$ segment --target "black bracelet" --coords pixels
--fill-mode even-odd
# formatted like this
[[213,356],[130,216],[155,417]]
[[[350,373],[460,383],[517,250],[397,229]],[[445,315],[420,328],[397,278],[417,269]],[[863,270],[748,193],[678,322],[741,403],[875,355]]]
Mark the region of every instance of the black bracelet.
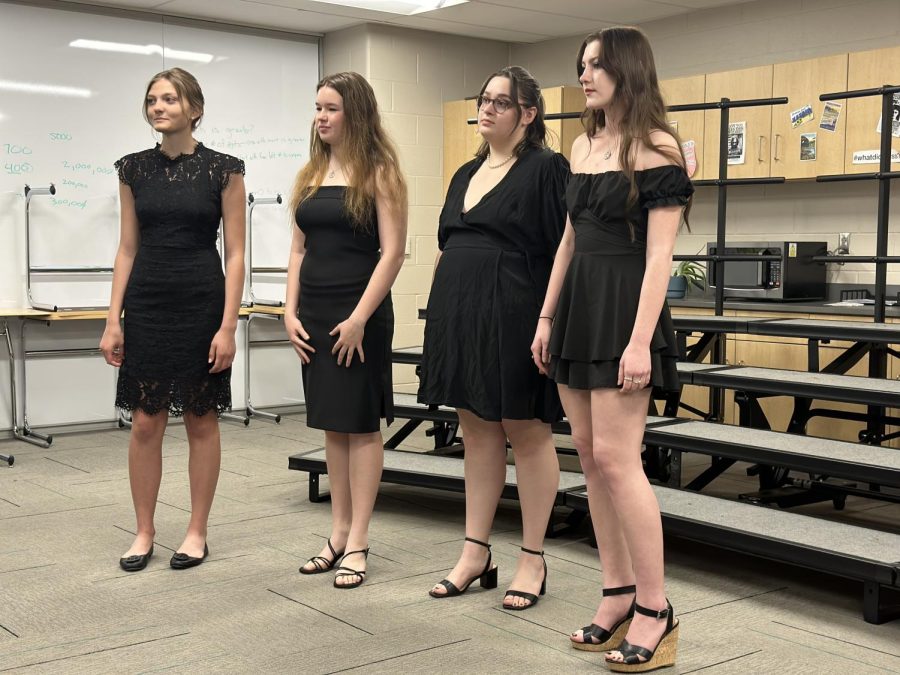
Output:
[[552,322],[554,321],[554,317],[548,316],[539,316],[539,319],[547,319],[551,321]]

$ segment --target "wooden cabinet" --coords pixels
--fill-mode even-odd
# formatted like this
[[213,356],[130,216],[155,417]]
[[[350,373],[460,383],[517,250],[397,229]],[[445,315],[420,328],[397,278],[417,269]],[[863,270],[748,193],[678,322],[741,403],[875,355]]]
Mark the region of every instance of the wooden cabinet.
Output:
[[[880,149],[881,136],[876,130],[880,115],[882,100],[880,96],[847,100],[843,102],[846,114],[846,145],[844,167],[844,173],[860,173],[875,172],[879,170],[878,163],[860,164],[852,164],[853,152]],[[900,47],[882,49],[849,54],[848,69],[848,90],[855,90],[879,87],[886,84],[895,85],[900,83]],[[900,151],[900,138],[894,137],[892,141],[892,148],[896,151]],[[894,162],[891,170],[898,170],[900,163]],[[890,122],[884,126],[890,132]]]
[[[847,54],[831,56],[774,65],[772,95],[789,97],[789,104],[772,106],[771,175],[789,178],[813,178],[818,175],[838,174],[843,172],[845,135],[846,126],[844,115],[839,116],[834,132],[820,128],[825,102],[819,101],[819,94],[844,91],[847,87]],[[791,113],[808,105],[813,109],[813,119],[794,127],[791,121]]]
[[[572,112],[581,113],[584,109],[585,99],[581,87],[554,87],[541,90],[545,100],[545,113]],[[546,125],[549,132],[548,144],[555,150],[562,153],[565,157],[571,161],[571,148],[575,139],[585,131],[580,119],[546,121]]]
[[450,181],[458,168],[471,159],[477,151],[481,142],[481,138],[474,125],[467,124],[468,119],[476,116],[476,106],[474,100],[447,101],[443,107],[443,191],[445,196]]
[[[691,178],[695,180],[716,177],[708,172],[703,153],[705,145],[704,128],[704,111],[668,113],[668,122],[677,124],[677,132],[683,144],[689,141],[693,141],[697,167]],[[659,81],[664,100],[666,105],[681,105],[705,102],[706,74]]]
[[[728,165],[728,178],[770,177],[770,148],[772,112],[769,106],[730,109],[730,122],[745,122],[744,163]],[[717,102],[724,98],[735,100],[770,98],[773,93],[773,65],[710,74],[706,74],[705,98],[706,102]],[[705,113],[704,136],[705,142],[704,156],[705,174],[708,179],[718,177],[720,122],[720,110],[712,110]]]

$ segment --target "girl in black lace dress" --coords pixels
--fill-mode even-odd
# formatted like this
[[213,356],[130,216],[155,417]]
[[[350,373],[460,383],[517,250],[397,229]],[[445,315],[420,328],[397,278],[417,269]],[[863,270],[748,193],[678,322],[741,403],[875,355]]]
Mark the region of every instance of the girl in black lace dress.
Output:
[[[191,518],[185,539],[169,563],[176,570],[200,564],[209,552],[206,545],[207,523],[219,474],[220,448],[217,414],[231,406],[230,377],[235,350],[235,335],[244,275],[244,164],[237,158],[208,149],[191,137],[203,115],[204,99],[197,81],[188,72],[175,68],[152,77],[145,95],[145,118],[163,138],[155,148],[125,156],[116,162],[120,182],[121,234],[115,265],[107,326],[100,346],[109,364],[119,367],[116,406],[134,412],[129,452],[130,481],[137,520],[137,535],[119,565],[128,572],[144,569],[153,551],[154,513],[162,470],[162,440],[169,414],[184,416],[190,449]],[[225,276],[215,244],[220,221],[223,225],[226,255]],[[124,333],[119,321],[124,308]]]
[[340,561],[333,583],[336,588],[355,588],[365,581],[369,529],[383,465],[382,417],[390,424],[393,417],[391,362],[390,354],[394,323],[390,289],[403,264],[406,234],[407,192],[393,145],[383,130],[373,89],[362,76],[352,71],[327,76],[317,84],[316,109],[310,141],[310,160],[297,174],[291,200],[295,220],[289,265],[284,325],[301,361],[308,427],[325,430],[325,447],[332,506],[332,531],[323,549],[299,569],[302,574],[316,574],[330,571]]
[[578,57],[578,75],[586,96],[586,133],[575,140],[572,150],[572,177],[566,190],[569,219],[555,261],[531,352],[537,366],[556,380],[585,476],[592,519],[601,560],[604,598],[590,625],[571,635],[573,647],[608,652],[606,661],[612,671],[636,672],[674,665],[679,626],[664,590],[662,530],[658,503],[641,465],[641,449],[651,389],[678,390],[676,342],[665,297],[677,229],[693,191],[677,136],[668,125],[649,43],[639,29],[610,28],[586,37]]

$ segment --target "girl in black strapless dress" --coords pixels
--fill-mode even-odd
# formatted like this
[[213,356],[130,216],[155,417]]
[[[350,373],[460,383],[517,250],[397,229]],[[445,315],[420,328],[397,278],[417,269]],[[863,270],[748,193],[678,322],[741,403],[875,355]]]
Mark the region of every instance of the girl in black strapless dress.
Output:
[[291,201],[296,220],[288,269],[285,328],[301,361],[308,427],[325,430],[325,444],[332,508],[332,532],[324,548],[299,569],[302,574],[315,574],[331,570],[341,560],[334,579],[335,588],[354,588],[365,581],[368,546],[368,529],[384,463],[380,419],[393,420],[391,357],[393,318],[390,290],[404,259],[407,207],[405,186],[394,149],[382,127],[373,90],[360,74],[348,72],[327,76],[317,84],[316,110],[310,144],[310,162],[298,173]]
[[693,190],[676,135],[669,129],[648,40],[637,28],[612,28],[588,36],[580,50],[578,75],[586,95],[586,132],[572,147],[572,176],[566,193],[569,221],[556,257],[531,352],[537,366],[556,380],[587,483],[590,508],[603,570],[603,600],[590,625],[571,635],[573,647],[606,652],[610,670],[625,672],[650,670],[674,664],[679,626],[664,591],[662,531],[658,503],[641,466],[641,448],[651,388],[678,389],[676,342],[665,297],[677,229]]
[[[220,448],[217,415],[231,406],[230,373],[235,351],[235,336],[244,276],[244,249],[245,205],[242,160],[206,148],[191,137],[203,114],[204,97],[196,80],[188,72],[175,68],[156,75],[147,87],[145,117],[164,140],[154,148],[125,156],[115,163],[120,180],[121,236],[115,266],[107,326],[100,346],[109,364],[119,367],[116,406],[133,412],[128,469],[137,519],[137,537],[119,565],[128,572],[144,569],[153,551],[154,526],[153,519],[162,468],[161,445],[169,414],[184,417],[190,448],[191,519],[186,537],[169,563],[176,570],[197,565],[207,556],[207,522],[219,474]],[[215,241],[221,221],[224,233],[226,257],[224,277]],[[124,308],[124,335],[119,321]]]

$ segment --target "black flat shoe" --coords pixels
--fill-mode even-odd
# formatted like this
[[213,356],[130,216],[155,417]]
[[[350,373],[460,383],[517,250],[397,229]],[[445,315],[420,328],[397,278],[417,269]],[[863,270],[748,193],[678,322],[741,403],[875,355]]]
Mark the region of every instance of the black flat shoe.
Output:
[[119,563],[121,568],[125,571],[130,572],[134,572],[142,570],[146,567],[154,551],[153,545],[152,545],[147,553],[140,555],[134,555],[120,558]]
[[[539,598],[536,594],[510,589],[505,592],[505,597],[520,597],[529,601],[529,604],[520,606],[509,605],[504,602],[502,605],[504,609],[515,611],[521,611],[534,606],[538,603]],[[543,566],[543,578],[539,593],[540,597],[546,594],[547,567],[543,551],[537,551],[520,547],[521,551],[534,555],[538,555],[542,558]]]
[[[570,638],[572,645],[575,649],[586,651],[608,651],[620,645],[628,631],[634,614],[634,600],[628,613],[608,630],[594,623],[582,628],[582,641],[576,640],[574,633]],[[636,593],[636,586],[632,585],[623,587],[607,588],[602,589],[603,597],[619,595],[632,594]]]
[[481,587],[485,589],[495,589],[497,586],[498,566],[492,566],[491,549],[490,545],[484,542],[465,536],[465,540],[479,545],[488,549],[488,558],[484,568],[482,571],[466,581],[460,589],[447,578],[437,583],[446,589],[447,593],[435,593],[433,589],[429,590],[429,595],[434,598],[442,598],[458,596],[465,592],[476,579],[479,579]]
[[[327,546],[333,557],[329,559],[322,556],[315,556],[309,559],[304,565],[299,568],[299,573],[309,575],[324,573],[331,570],[343,555],[344,551],[337,552],[328,538],[327,542]],[[306,569],[306,565],[313,563],[314,569]]]
[[204,544],[204,552],[202,557],[193,557],[185,553],[177,552],[174,554],[170,560],[170,567],[173,569],[185,569],[199,565],[206,559],[209,553],[208,545]]

